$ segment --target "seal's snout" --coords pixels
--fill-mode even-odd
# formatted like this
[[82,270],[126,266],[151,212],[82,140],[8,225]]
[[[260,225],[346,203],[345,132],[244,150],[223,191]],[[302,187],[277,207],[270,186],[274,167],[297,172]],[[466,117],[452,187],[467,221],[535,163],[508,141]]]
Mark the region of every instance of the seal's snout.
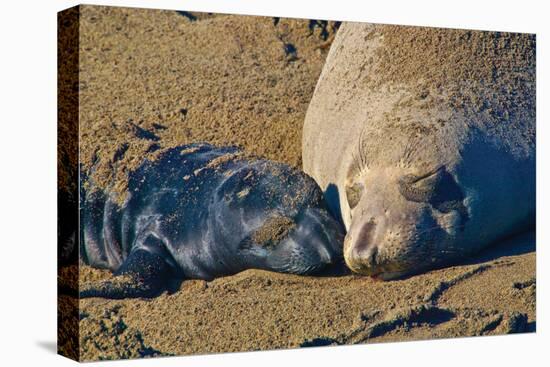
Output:
[[371,266],[375,265],[375,258],[377,251],[377,249],[374,242],[374,238],[377,227],[377,225],[373,218],[362,226],[360,228],[358,232],[356,241],[356,245],[351,248],[351,256],[353,257],[362,258],[364,262]]
[[306,208],[295,218],[296,226],[282,242],[277,247],[275,251],[268,260],[268,264],[274,269],[297,274],[309,274],[314,273],[332,264],[338,263],[342,260],[343,250],[344,228],[331,216],[325,208]]
[[350,233],[346,236],[344,245],[345,261],[348,267],[352,270],[356,272],[368,275],[376,275],[376,270],[377,262],[378,248],[374,239],[374,233],[376,229],[376,224],[372,221],[362,226],[357,234]]
[[360,246],[352,247],[348,256],[348,261],[354,264],[360,261],[368,268],[373,268],[376,264],[376,259],[378,252],[378,248],[374,245],[369,245],[371,246],[366,246],[362,249]]
[[387,237],[387,227],[388,223],[387,212],[380,209],[381,205],[377,205],[368,211],[372,215],[361,217],[359,221],[357,216],[351,225],[345,239],[344,250],[344,255],[346,263],[350,269],[356,272],[368,275],[377,275],[380,271],[380,251],[379,246],[381,246]]
[[342,259],[343,251],[344,228],[332,217],[331,217],[327,210],[318,208],[308,208],[298,217],[298,232],[302,241],[313,251],[317,252],[319,262],[326,264],[332,264]]

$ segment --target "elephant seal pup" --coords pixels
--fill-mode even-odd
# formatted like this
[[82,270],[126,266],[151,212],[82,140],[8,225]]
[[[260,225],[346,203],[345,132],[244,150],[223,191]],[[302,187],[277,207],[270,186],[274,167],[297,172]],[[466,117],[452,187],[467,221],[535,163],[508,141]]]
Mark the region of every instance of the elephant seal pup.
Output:
[[321,191],[312,178],[286,165],[265,160],[247,158],[234,147],[217,148],[207,144],[194,144],[170,149],[164,152],[154,161],[146,161],[129,176],[129,196],[121,205],[107,192],[87,189],[81,192],[81,235],[80,252],[83,262],[97,268],[107,268],[115,273],[114,279],[85,285],[80,292],[81,297],[125,298],[130,297],[154,297],[167,288],[172,279],[190,278],[207,280],[252,268],[299,274],[309,274],[342,259],[343,227],[329,215],[324,203]]
[[346,264],[354,271],[384,279],[389,279],[423,271],[459,260],[502,238],[534,228],[535,220],[535,35],[349,23],[342,25],[332,46],[306,115],[303,133],[303,170],[313,177],[324,191],[330,210],[341,218],[347,230],[344,247]]

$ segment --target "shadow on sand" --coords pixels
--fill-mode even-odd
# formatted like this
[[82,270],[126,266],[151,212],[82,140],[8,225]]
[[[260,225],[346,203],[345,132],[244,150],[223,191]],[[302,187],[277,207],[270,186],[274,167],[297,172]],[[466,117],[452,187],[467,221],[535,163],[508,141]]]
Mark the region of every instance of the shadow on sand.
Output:
[[56,341],[47,341],[42,340],[38,341],[35,341],[36,345],[50,353],[57,354],[57,345]]
[[536,235],[534,229],[533,231],[527,232],[496,243],[483,250],[479,253],[463,261],[456,264],[457,265],[469,265],[482,263],[499,259],[500,257],[515,256],[537,251],[536,250]]

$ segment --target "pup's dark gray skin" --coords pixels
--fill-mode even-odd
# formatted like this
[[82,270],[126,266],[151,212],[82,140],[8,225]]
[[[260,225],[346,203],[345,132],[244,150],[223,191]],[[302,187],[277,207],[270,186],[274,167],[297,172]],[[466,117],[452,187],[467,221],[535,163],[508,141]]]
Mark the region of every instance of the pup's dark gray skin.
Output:
[[258,159],[247,158],[235,147],[218,148],[207,144],[194,144],[170,149],[164,152],[155,161],[146,161],[129,176],[129,196],[121,206],[108,192],[89,189],[81,193],[80,210],[81,221],[80,256],[85,263],[97,268],[107,268],[114,272],[113,280],[84,285],[80,291],[80,297],[126,298],[135,297],[154,297],[170,287],[173,280],[192,279],[210,279],[239,272],[251,268],[298,274],[311,274],[342,259],[343,227],[327,212],[319,186],[309,176],[284,164]]

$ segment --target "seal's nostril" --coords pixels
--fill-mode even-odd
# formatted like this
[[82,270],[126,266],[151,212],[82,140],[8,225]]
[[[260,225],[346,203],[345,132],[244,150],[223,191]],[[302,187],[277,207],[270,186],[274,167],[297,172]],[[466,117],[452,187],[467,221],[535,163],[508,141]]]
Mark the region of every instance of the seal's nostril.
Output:
[[371,246],[368,250],[366,254],[366,257],[365,262],[371,267],[376,265],[377,256],[378,254],[378,250],[376,246]]
[[360,230],[356,239],[355,244],[356,251],[362,252],[368,249],[373,243],[373,239],[376,226],[374,219],[372,219],[363,225]]
[[368,267],[372,267],[376,265],[378,253],[378,249],[376,245],[370,243],[367,248],[357,246],[353,248],[351,254],[354,259],[364,265]]

